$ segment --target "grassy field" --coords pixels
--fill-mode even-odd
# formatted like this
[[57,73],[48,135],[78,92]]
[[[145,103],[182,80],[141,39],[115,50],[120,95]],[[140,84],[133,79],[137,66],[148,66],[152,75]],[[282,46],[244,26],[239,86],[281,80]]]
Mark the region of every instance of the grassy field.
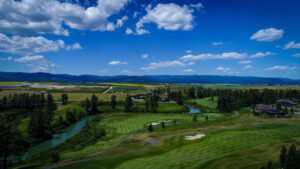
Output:
[[214,97],[214,101],[211,100],[211,97],[205,97],[207,98],[199,99],[192,99],[185,101],[188,103],[194,103],[201,106],[212,108],[214,109],[217,108],[217,102],[218,98],[216,97]]
[[271,86],[265,85],[245,85],[227,84],[180,84],[176,85],[172,85],[175,87],[198,87],[211,88],[216,89],[220,88],[221,89],[283,89],[281,90],[289,89],[293,89],[300,90],[300,85],[281,85],[283,86],[277,85],[273,85],[275,86],[269,85]]
[[[234,169],[247,168],[258,168],[262,165],[265,165],[270,159],[277,164],[279,153],[282,145],[289,145],[293,143],[300,145],[300,133],[298,132],[300,128],[299,122],[300,118],[298,117],[291,119],[284,118],[278,119],[272,119],[261,117],[256,117],[250,114],[244,113],[240,117],[232,119],[207,122],[191,123],[176,129],[171,129],[159,130],[151,133],[145,132],[135,135],[135,137],[149,137],[158,135],[162,136],[171,133],[176,133],[193,129],[195,132],[185,135],[194,135],[200,133],[207,135],[203,138],[198,140],[189,141],[184,139],[184,135],[171,137],[163,140],[156,144],[155,146],[139,152],[124,156],[94,160],[60,168],[103,168],[150,169],[157,168],[168,169],[191,168],[225,169],[230,168]],[[216,128],[221,129],[216,131],[207,131],[207,129],[214,129]],[[266,123],[264,125],[254,126],[262,122]],[[124,127],[120,121],[118,128]],[[121,133],[130,131],[126,131],[120,130]],[[246,126],[253,126],[249,128]]]

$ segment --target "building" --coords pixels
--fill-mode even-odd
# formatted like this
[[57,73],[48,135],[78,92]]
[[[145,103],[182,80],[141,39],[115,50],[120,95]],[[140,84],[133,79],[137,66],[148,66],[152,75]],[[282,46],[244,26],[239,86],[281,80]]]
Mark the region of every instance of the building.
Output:
[[258,104],[256,104],[254,110],[256,111],[254,112],[262,113],[266,111],[270,111],[268,110],[272,111],[277,110],[270,105]]
[[295,105],[296,105],[296,103],[288,99],[279,99],[281,100],[277,100],[276,103],[282,105],[280,106],[291,107]]
[[285,112],[284,112],[280,110],[275,109],[273,110],[268,110],[264,111],[264,113],[266,116],[273,117],[282,117],[287,115],[289,113]]

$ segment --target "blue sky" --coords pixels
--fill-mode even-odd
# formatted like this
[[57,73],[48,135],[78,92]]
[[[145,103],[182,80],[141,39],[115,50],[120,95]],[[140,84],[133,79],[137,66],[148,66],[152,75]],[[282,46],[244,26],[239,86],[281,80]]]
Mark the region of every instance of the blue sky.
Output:
[[222,75],[280,77],[300,79],[300,0],[207,0],[165,1],[101,0],[66,0],[62,1],[52,0],[0,0],[0,71],[17,72],[44,72],[64,74],[123,75],[195,75]]

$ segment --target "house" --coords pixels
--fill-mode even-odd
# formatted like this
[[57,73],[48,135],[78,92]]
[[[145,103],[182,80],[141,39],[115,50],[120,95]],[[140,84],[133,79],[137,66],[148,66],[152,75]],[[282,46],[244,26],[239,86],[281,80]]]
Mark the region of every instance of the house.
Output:
[[291,107],[297,104],[295,102],[288,99],[279,99],[281,100],[277,100],[276,103],[282,105],[280,106]]
[[279,110],[275,109],[273,110],[268,110],[264,111],[265,116],[274,117],[282,117],[287,115],[289,113]]
[[256,113],[257,112],[262,113],[262,112],[269,111],[269,110],[272,111],[277,110],[270,105],[258,104],[256,104],[254,109]]

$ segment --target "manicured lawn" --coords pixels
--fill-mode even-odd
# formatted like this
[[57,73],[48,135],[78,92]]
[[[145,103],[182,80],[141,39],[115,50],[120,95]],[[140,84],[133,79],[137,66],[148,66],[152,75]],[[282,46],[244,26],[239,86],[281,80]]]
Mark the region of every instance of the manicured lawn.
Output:
[[231,129],[218,131],[204,132],[197,132],[194,134],[203,133],[207,136],[201,139],[192,141],[185,140],[183,136],[178,136],[167,139],[149,149],[144,150],[141,152],[129,155],[99,160],[95,160],[67,166],[61,168],[115,168],[138,169],[163,169],[196,168],[221,169],[230,168],[234,169],[247,168],[258,168],[262,165],[266,165],[269,159],[276,163],[278,160],[279,153],[282,145],[289,145],[293,143],[300,145],[300,125],[298,124],[270,124],[258,127],[245,129]]
[[199,105],[200,106],[212,108],[214,109],[217,108],[217,102],[218,98],[216,97],[214,97],[214,101],[211,101],[211,97],[205,97],[207,98],[199,99],[193,99],[187,100],[187,103],[195,103]]

